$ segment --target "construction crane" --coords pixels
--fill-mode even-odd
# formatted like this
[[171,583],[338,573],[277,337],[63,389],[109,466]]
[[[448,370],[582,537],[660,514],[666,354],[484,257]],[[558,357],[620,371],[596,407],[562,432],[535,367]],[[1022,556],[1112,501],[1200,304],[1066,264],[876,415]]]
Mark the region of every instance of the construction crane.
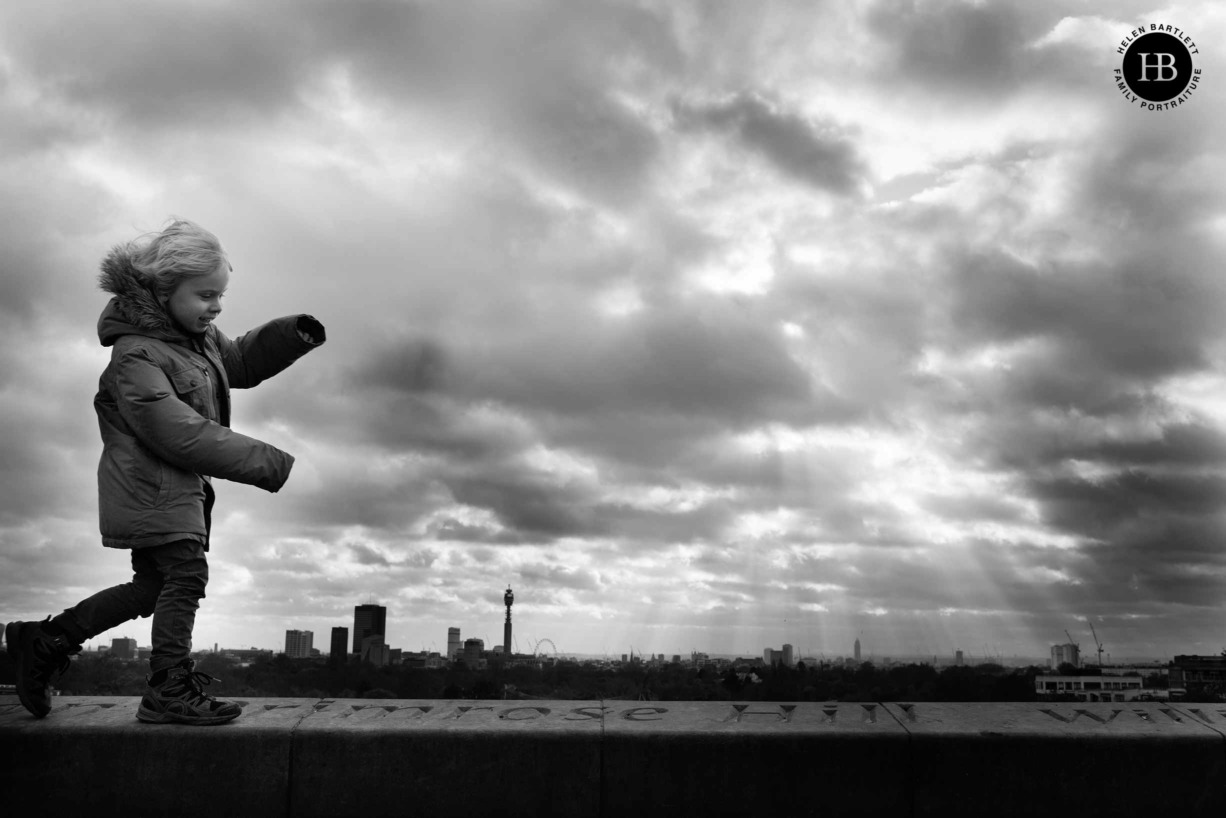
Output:
[[1094,640],[1097,647],[1098,663],[1101,668],[1102,666],[1102,655],[1104,651],[1104,646],[1099,642],[1092,622],[1089,622]]

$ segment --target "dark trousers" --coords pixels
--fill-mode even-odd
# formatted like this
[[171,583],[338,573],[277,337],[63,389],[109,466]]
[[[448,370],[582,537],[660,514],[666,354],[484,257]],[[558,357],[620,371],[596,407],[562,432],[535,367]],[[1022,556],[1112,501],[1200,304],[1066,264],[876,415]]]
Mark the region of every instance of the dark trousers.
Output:
[[79,644],[127,621],[152,615],[152,651],[150,666],[153,672],[172,667],[189,656],[196,612],[208,581],[208,567],[203,544],[186,540],[132,551],[133,579],[129,582],[103,590],[80,602],[54,618],[54,623],[63,629],[68,638]]

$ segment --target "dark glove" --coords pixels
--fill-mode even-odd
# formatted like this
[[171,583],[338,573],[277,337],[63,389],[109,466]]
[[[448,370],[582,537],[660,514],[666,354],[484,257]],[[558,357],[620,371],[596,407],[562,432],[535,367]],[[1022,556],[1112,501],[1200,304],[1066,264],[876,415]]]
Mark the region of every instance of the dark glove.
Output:
[[306,315],[302,315],[298,317],[296,324],[296,329],[300,338],[306,342],[317,346],[323,344],[326,340],[326,334],[324,326],[312,316]]

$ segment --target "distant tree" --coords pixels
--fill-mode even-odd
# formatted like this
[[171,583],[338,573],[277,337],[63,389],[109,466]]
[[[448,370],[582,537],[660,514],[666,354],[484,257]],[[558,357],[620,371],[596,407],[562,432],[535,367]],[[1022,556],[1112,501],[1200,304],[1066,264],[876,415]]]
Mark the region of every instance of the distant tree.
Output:
[[725,673],[720,683],[729,691],[735,693],[740,692],[743,687],[743,683],[739,675],[734,668],[730,667]]
[[398,698],[397,694],[391,690],[383,688],[376,688],[367,691],[362,694],[362,698],[371,699],[393,699]]

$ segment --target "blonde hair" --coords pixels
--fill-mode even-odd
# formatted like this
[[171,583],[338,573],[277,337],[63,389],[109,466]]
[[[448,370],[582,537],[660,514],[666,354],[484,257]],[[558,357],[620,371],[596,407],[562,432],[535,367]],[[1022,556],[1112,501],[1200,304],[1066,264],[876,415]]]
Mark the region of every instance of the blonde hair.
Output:
[[228,258],[215,235],[192,221],[173,217],[169,224],[159,232],[146,234],[132,241],[113,247],[109,258],[119,262],[126,261],[159,297],[169,297],[182,281],[188,278],[213,274]]

